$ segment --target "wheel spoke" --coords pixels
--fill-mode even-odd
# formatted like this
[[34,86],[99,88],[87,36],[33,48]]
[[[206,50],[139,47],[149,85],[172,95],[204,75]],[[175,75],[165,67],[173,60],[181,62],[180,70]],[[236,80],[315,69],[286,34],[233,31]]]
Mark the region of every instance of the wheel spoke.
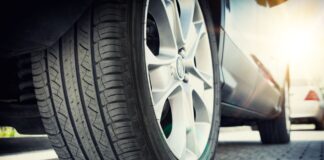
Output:
[[176,157],[180,158],[184,153],[186,150],[186,133],[185,126],[177,126],[176,128],[175,124],[173,130],[171,133],[168,139],[167,138],[167,142],[170,148]]
[[157,56],[155,56],[149,48],[148,46],[145,46],[145,50],[146,54],[145,53],[146,59],[146,63],[149,68],[155,68],[164,65],[170,65],[170,64],[175,62],[177,58],[177,54],[172,51],[168,52],[171,53],[173,52],[175,54],[166,54],[164,53],[168,53],[165,49],[164,52],[159,52],[162,53]]
[[149,6],[149,13],[155,18],[157,26],[159,31],[160,36],[160,42],[161,46],[165,46],[177,48],[178,46],[182,46],[184,43],[184,41],[182,33],[181,25],[177,8],[177,5],[175,1],[171,0],[157,0],[153,2],[155,3],[150,3]]
[[187,150],[191,151],[192,153],[196,155],[200,155],[201,152],[199,148],[199,142],[197,138],[197,131],[195,127],[193,127],[187,134]]
[[167,138],[167,142],[170,147],[170,148],[175,155],[177,157],[181,157],[186,150],[186,145],[187,141],[186,136],[186,130],[184,125],[182,126],[173,125],[172,131],[168,139]]
[[208,89],[213,87],[213,76],[210,74],[208,74],[199,70],[195,64],[195,58],[200,41],[203,36],[206,35],[206,30],[202,21],[200,21],[195,23],[194,23],[192,27],[191,26],[190,34],[192,38],[191,39],[188,44],[188,45],[192,47],[188,47],[189,49],[188,53],[185,57],[185,62],[184,62],[186,67],[191,74],[202,80],[205,84],[205,88]]
[[187,84],[183,84],[182,86],[184,93],[183,95],[185,100],[183,104],[186,111],[185,114],[184,120],[186,123],[186,129],[187,133],[194,129],[194,121],[195,123],[194,116],[194,110],[192,92],[192,88]]
[[154,104],[154,109],[156,114],[156,118],[159,120],[161,117],[163,109],[163,107],[165,103],[168,99],[172,95],[180,91],[180,82],[178,82],[170,81],[169,83],[164,86],[160,88],[152,89],[153,100]]
[[196,139],[198,139],[198,140],[197,143],[198,141],[197,147],[199,148],[199,152],[198,156],[202,151],[203,153],[203,151],[208,140],[208,136],[211,128],[211,124],[206,122],[197,122],[195,123],[196,133]]
[[188,149],[187,148],[186,153],[184,157],[184,160],[197,160],[199,158],[195,153]]
[[[182,114],[187,112],[186,111],[186,110],[188,103],[186,98],[186,94],[183,87],[181,86],[178,91],[173,94],[173,95],[169,97],[169,101],[171,106],[172,116],[172,131],[170,135],[167,139],[167,143],[169,144],[170,148],[178,159],[179,158],[186,152],[187,137],[186,135],[187,131],[186,124],[187,114]],[[184,116],[180,116],[180,115],[182,115]]]
[[[187,151],[189,151],[193,154],[197,156],[197,155],[201,155],[205,147],[205,145],[207,142],[210,129],[211,126],[210,123],[202,122],[195,122],[194,126],[187,134]],[[191,154],[190,156],[192,156]]]
[[181,13],[180,18],[181,26],[183,37],[187,40],[191,38],[189,32],[191,25],[192,24],[195,11],[195,0],[179,0],[180,12]]
[[192,152],[192,153],[196,155],[200,155],[202,153],[207,140],[208,139],[204,137],[208,137],[210,129],[210,124],[208,123],[212,121],[210,119],[209,117],[206,104],[203,101],[203,95],[197,93],[198,91],[189,85],[182,85],[184,89],[185,93],[186,102],[184,103],[183,103],[187,113],[184,119],[186,122],[187,144],[186,143],[187,149],[188,150]]
[[204,87],[204,82],[194,76],[191,76],[189,82],[190,87],[192,91],[192,98],[193,106],[195,107],[196,115],[196,121],[209,122],[211,122],[213,110],[214,104],[213,106],[214,98],[213,100],[214,91],[215,90],[211,89],[206,90]]
[[[193,103],[195,107],[196,113],[196,121],[203,122],[211,122],[212,120],[213,106],[212,101],[213,103],[213,99],[207,99],[211,97],[207,95],[208,93],[208,91],[201,91],[197,86],[193,86]],[[205,101],[208,101],[212,103],[208,103]],[[213,92],[212,90],[209,91]]]
[[182,86],[183,86],[184,93],[183,95],[185,100],[183,104],[186,111],[186,113],[183,120],[187,123],[186,124],[187,143],[186,145],[188,151],[189,149],[192,153],[196,154],[199,152],[198,147],[197,149],[198,143],[196,137],[195,118],[194,113],[194,109],[193,94],[192,96],[193,91],[191,87],[187,84],[183,84]]
[[188,48],[188,55],[184,58],[187,60],[191,60],[192,62],[194,58],[197,53],[197,49],[201,39],[203,39],[201,38],[207,34],[203,21],[196,21],[198,22],[191,23],[189,28],[190,28],[188,35],[190,35],[188,39],[186,45],[187,50]]
[[200,79],[200,80],[204,82],[204,87],[205,89],[209,89],[213,88],[213,76],[211,75],[198,70],[198,68],[194,67],[190,67],[188,70],[192,75]]

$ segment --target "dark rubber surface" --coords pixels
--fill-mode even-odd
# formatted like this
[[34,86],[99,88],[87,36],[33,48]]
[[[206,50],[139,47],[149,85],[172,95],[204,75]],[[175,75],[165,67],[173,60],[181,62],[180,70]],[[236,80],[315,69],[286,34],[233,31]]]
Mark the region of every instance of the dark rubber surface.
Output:
[[39,107],[47,133],[52,144],[60,159],[140,159],[144,151],[144,145],[139,144],[140,140],[141,132],[136,132],[136,124],[138,116],[132,107],[134,97],[134,82],[131,81],[130,62],[129,56],[126,52],[126,32],[128,8],[131,1],[120,1],[98,2],[89,10],[80,19],[71,30],[62,37],[55,45],[43,52],[32,54],[32,64],[34,84]]

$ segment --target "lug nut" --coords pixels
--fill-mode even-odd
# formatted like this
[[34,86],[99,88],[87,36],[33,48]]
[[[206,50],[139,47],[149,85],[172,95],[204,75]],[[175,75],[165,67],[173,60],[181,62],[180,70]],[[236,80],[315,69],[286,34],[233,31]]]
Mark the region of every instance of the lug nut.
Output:
[[179,55],[181,55],[183,59],[185,56],[185,49],[183,47],[181,50],[180,48]]
[[186,83],[189,81],[189,76],[190,75],[186,74],[185,73],[183,81]]

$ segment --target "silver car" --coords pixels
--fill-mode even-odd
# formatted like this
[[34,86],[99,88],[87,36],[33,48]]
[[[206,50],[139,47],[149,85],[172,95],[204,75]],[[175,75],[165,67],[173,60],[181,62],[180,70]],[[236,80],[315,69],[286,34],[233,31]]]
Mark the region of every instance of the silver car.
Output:
[[[260,133],[261,139],[263,143],[286,143],[290,141],[289,96],[288,96],[290,84],[288,63],[284,60],[284,56],[273,52],[266,51],[250,53],[248,50],[258,50],[257,46],[252,46],[246,41],[251,41],[255,43],[265,40],[263,36],[269,34],[272,30],[272,26],[267,24],[273,15],[280,13],[277,9],[272,7],[270,2],[264,0],[264,5],[258,1],[251,0],[247,1],[233,0],[228,0],[224,7],[224,26],[220,33],[222,42],[221,49],[223,54],[219,55],[221,60],[222,84],[222,101],[221,106],[222,122],[222,126],[253,125],[257,125]],[[264,31],[258,33],[262,36],[255,36],[256,31]],[[252,41],[251,37],[257,37]],[[286,5],[284,3],[279,5]]]
[[315,129],[318,130],[323,130],[324,128],[324,100],[321,93],[319,88],[315,85],[304,79],[294,79],[293,78],[290,92],[291,106],[291,114],[290,116],[293,124],[315,124]]

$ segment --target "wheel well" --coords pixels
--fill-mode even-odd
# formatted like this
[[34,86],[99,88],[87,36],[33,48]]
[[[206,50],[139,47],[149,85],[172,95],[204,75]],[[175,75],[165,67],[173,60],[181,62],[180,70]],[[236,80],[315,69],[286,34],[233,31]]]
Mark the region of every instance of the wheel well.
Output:
[[24,54],[33,51],[43,49],[52,45],[69,29],[91,4],[93,0],[72,0],[68,1],[58,0],[51,0],[47,1],[35,0],[24,1],[16,0],[6,1],[1,7],[0,5],[0,18],[2,22],[0,26],[0,32],[1,36],[0,43],[0,55],[11,55]]
[[18,132],[27,134],[40,133],[44,133],[43,128],[41,122],[39,111],[37,106],[34,91],[34,87],[32,78],[30,57],[29,53],[21,56],[6,58],[0,58],[0,73],[2,74],[2,78],[0,80],[0,126],[10,126],[15,128]]

